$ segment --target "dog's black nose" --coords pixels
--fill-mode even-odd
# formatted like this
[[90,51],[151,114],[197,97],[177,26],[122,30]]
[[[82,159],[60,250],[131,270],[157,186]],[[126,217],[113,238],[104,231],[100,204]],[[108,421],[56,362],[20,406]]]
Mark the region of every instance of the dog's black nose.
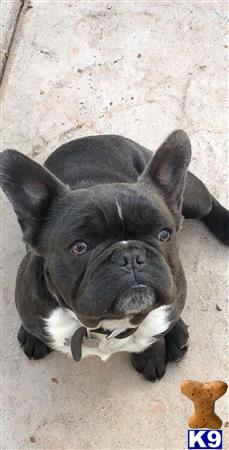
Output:
[[135,249],[131,248],[133,249],[123,249],[115,252],[112,256],[112,262],[119,266],[120,266],[128,270],[134,269],[138,269],[143,268],[146,262],[146,254],[145,250],[136,248]]

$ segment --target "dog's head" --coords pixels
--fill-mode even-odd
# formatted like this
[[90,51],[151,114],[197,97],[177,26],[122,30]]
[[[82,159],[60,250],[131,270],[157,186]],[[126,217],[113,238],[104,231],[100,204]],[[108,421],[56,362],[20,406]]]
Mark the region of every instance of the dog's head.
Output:
[[132,324],[137,324],[154,308],[176,302],[177,290],[177,281],[180,264],[177,248],[176,235],[182,221],[181,208],[186,174],[191,154],[190,143],[186,134],[180,130],[172,133],[157,151],[143,173],[135,183],[100,184],[93,187],[72,191],[46,169],[17,151],[9,150],[2,153],[2,172],[1,185],[12,204],[16,213],[24,235],[24,240],[36,253],[44,258],[46,279],[49,287],[60,303],[74,311],[84,325],[92,328],[97,326],[101,321],[128,318],[132,320]]

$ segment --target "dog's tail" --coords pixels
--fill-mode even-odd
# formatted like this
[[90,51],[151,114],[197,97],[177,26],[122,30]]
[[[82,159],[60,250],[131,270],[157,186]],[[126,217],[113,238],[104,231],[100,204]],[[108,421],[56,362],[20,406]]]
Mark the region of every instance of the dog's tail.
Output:
[[229,211],[225,208],[212,196],[212,207],[210,211],[206,216],[201,219],[212,233],[217,238],[225,245],[229,245]]

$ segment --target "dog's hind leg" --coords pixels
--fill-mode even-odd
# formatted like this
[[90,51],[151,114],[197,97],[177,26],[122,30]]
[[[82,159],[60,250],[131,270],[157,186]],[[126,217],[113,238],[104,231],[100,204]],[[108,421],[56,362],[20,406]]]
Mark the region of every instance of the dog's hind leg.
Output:
[[216,238],[226,245],[229,245],[229,213],[210,193],[204,184],[195,176],[188,171],[184,194],[182,212],[186,219],[201,219],[210,230]]
[[205,224],[218,239],[226,245],[229,245],[229,211],[225,208],[212,196],[212,208],[210,212],[207,216],[203,217],[202,220]]

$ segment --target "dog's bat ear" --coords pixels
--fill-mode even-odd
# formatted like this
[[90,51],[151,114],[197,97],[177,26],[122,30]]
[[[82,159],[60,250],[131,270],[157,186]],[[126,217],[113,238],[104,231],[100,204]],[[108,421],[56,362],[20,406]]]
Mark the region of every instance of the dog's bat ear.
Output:
[[175,208],[181,211],[182,200],[187,170],[191,157],[191,146],[190,141],[186,133],[181,130],[176,130],[168,136],[168,137],[159,148],[154,155],[143,173],[139,179],[140,182],[152,182],[162,195],[165,201],[171,208]]
[[54,197],[60,195],[66,191],[67,187],[62,184],[53,174],[39,164],[35,162],[28,157],[15,150],[5,150],[0,156],[0,183],[3,190],[12,204],[24,234],[24,241],[28,243],[34,247],[36,243],[36,233],[41,226],[46,214],[48,208]]

